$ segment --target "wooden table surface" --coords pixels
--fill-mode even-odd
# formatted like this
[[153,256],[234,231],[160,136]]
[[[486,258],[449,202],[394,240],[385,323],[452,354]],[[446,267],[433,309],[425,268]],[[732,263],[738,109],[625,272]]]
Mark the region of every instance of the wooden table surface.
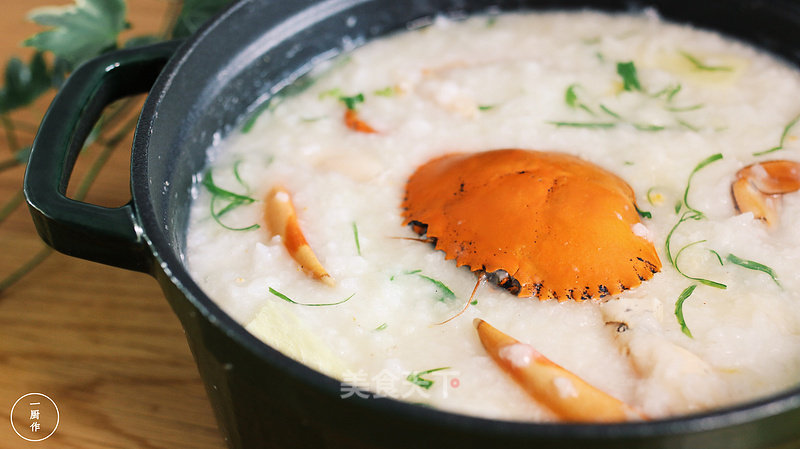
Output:
[[[155,282],[151,277],[53,253],[33,272],[0,294],[0,449],[33,448],[152,448],[225,448],[180,325]],[[28,442],[17,436],[10,425],[10,410],[19,397],[31,392],[43,393],[54,400],[60,413],[59,427],[51,437],[41,442]],[[25,15],[32,7],[72,3],[66,0],[4,0],[0,23],[0,67],[4,68],[9,57],[17,56],[27,61],[32,51],[19,43],[41,29],[25,20]],[[5,277],[44,246],[33,229],[27,208],[23,205],[0,224],[0,278]],[[129,142],[119,147],[90,192],[87,201],[113,207],[129,200]],[[170,0],[128,0],[128,19],[133,28],[126,36],[158,31]],[[32,107],[32,112],[14,113],[19,141],[30,141],[39,117],[47,106],[47,98]],[[21,190],[23,169],[0,171],[0,208]],[[90,147],[80,159],[76,171],[79,178],[98,151]],[[7,135],[0,128],[0,162],[11,158]]]

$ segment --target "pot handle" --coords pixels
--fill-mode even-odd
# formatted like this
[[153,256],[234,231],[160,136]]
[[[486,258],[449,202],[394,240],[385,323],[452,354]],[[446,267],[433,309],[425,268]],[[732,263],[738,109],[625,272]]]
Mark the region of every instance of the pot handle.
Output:
[[121,98],[149,91],[161,71],[181,42],[173,41],[130,50],[123,50],[103,55],[84,64],[74,71],[53,100],[41,124],[33,144],[24,179],[24,192],[36,229],[44,241],[55,249],[68,255],[136,271],[149,272],[152,260],[141,234],[135,209],[132,202],[118,208],[108,208],[66,198],[66,190],[77,157],[92,129],[106,106]]

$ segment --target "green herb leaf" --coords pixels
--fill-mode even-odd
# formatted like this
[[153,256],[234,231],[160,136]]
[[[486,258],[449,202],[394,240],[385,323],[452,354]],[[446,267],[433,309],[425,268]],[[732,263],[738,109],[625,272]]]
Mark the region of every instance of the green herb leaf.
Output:
[[623,86],[624,90],[629,91],[643,91],[639,81],[636,67],[632,60],[628,62],[622,62],[617,64],[617,73],[622,77],[624,85]]
[[600,107],[602,111],[615,118],[618,119],[622,120],[622,117],[617,113],[613,111],[601,103]]
[[677,120],[677,123],[682,126],[690,130],[691,131],[696,132],[700,131],[700,128],[689,123],[683,120]]
[[565,96],[565,101],[567,105],[573,108],[577,108],[577,95],[575,92],[575,90],[578,85],[576,84],[572,84],[566,89]]
[[[253,203],[256,200],[248,196],[234,193],[219,187],[214,183],[213,178],[212,171],[208,170],[204,176],[202,183],[212,195],[210,206],[210,212],[212,217],[218,224],[226,229],[233,231],[247,231],[261,228],[257,223],[244,227],[232,227],[222,222],[221,217],[232,210],[240,206]],[[234,166],[234,174],[238,182],[245,187],[246,186],[239,175],[238,170],[239,160]],[[228,201],[228,205],[217,211],[216,204],[219,199]]]
[[393,97],[396,93],[395,88],[391,86],[388,86],[384,88],[379,90],[374,91],[374,94],[378,96],[389,97]]
[[243,227],[233,227],[226,224],[221,221],[221,217],[228,212],[246,203],[239,201],[233,201],[228,204],[221,210],[216,210],[216,204],[218,197],[214,196],[211,200],[210,210],[212,218],[221,226],[226,229],[233,231],[247,231],[261,228],[259,224],[255,223],[251,225]]
[[591,115],[596,115],[592,109],[588,107],[585,103],[579,101],[576,89],[581,86],[578,83],[568,86],[565,92],[565,101],[568,106],[574,109],[581,109],[585,111]]
[[719,71],[723,71],[728,72],[733,71],[733,68],[728,66],[711,66],[707,65],[701,61],[696,57],[686,52],[682,51],[679,53],[691,63],[693,64],[695,69],[699,71],[712,71],[710,72]]
[[377,331],[380,331],[385,330],[388,326],[388,324],[384,322],[373,330]]
[[680,107],[670,107],[664,108],[668,111],[673,112],[685,112],[697,110],[701,109],[705,107],[705,105],[701,104],[695,104],[695,105]]
[[759,156],[783,149],[786,139],[790,131],[800,120],[800,115],[798,115],[784,127],[780,140],[779,145],[770,149],[759,152],[752,153],[755,156]]
[[[418,269],[416,270],[406,270],[402,272],[402,275],[410,275],[419,273],[423,270]],[[394,281],[396,279],[397,275],[393,275],[390,277],[390,281]]]
[[269,286],[269,292],[274,295],[288,302],[293,304],[307,306],[311,307],[330,306],[342,304],[352,298],[356,294],[354,293],[342,300],[336,302],[330,303],[306,303],[298,302],[290,298],[284,294],[276,290]]
[[34,47],[41,51],[51,51],[54,55],[67,61],[71,68],[110,49],[116,48],[118,35],[129,25],[125,22],[126,4],[124,0],[76,0],[74,5],[38,8],[31,11],[28,18],[37,24],[52,28],[36,34],[25,41],[25,45]]
[[360,257],[362,255],[361,250],[358,228],[356,222],[352,222],[352,227],[357,253]]
[[244,204],[249,204],[255,202],[254,198],[244,195],[237,194],[235,193],[219,187],[214,183],[213,178],[212,171],[208,170],[204,176],[202,183],[209,191],[212,195],[233,201],[238,201]]
[[714,255],[717,259],[720,265],[723,265],[723,262],[721,257],[720,254],[716,251],[712,249],[708,249],[708,251]]
[[558,127],[563,127],[586,128],[612,128],[616,126],[616,123],[609,123],[579,122],[563,122],[549,121],[545,123],[554,125]]
[[416,274],[421,278],[426,280],[433,284],[434,286],[440,294],[439,301],[443,302],[457,298],[451,289],[444,284],[442,282],[422,274]]
[[667,96],[667,102],[671,102],[676,95],[682,90],[682,85],[679,83],[676,87],[668,91]]
[[53,74],[48,68],[41,52],[36,52],[32,57],[29,64],[25,65],[20,59],[13,58],[8,61],[5,72],[4,84],[0,92],[0,115],[18,108],[26,106],[32,103],[45,92],[55,85],[53,78]]
[[726,285],[715,281],[703,278],[693,277],[686,274],[679,268],[678,260],[683,251],[692,246],[707,241],[705,240],[701,240],[688,244],[681,248],[675,256],[674,262],[674,266],[678,272],[680,274],[688,279],[696,281],[708,286],[721,289],[725,289],[728,287]]
[[696,209],[690,206],[688,202],[688,195],[691,185],[692,180],[695,174],[703,168],[712,163],[723,158],[723,156],[721,153],[717,153],[710,156],[699,163],[692,171],[689,176],[683,198],[683,203],[689,210],[693,211],[701,216],[703,218],[704,214]]
[[738,257],[733,254],[729,254],[726,256],[726,260],[734,264],[751,270],[760,271],[770,276],[775,283],[780,287],[783,287],[778,280],[777,275],[773,269],[767,266],[757,262],[751,260],[743,259]]
[[661,90],[651,96],[654,98],[658,98],[662,96],[665,96],[667,102],[671,102],[676,95],[682,90],[682,86],[680,83],[675,86],[668,86]]
[[[677,269],[676,264],[671,252],[671,239],[674,233],[681,224],[686,221],[690,219],[698,220],[703,218],[702,214],[698,215],[695,211],[687,210],[683,214],[679,219],[677,223],[673,226],[667,235],[665,242],[665,249],[669,264]],[[676,213],[678,213],[683,203],[679,201],[676,205]]]
[[686,299],[692,295],[697,286],[698,285],[694,284],[686,288],[679,296],[677,300],[675,305],[675,309],[674,313],[681,328],[681,331],[686,335],[691,338],[693,337],[691,332],[686,324],[683,313],[683,305]]
[[248,117],[242,126],[241,131],[243,134],[249,133],[256,122],[261,115],[270,108],[271,101],[266,101],[257,107],[254,111],[250,113]]
[[363,94],[360,93],[352,96],[340,96],[338,99],[344,103],[348,110],[356,110],[358,104],[363,103],[365,98]]
[[245,183],[240,175],[239,170],[240,165],[243,161],[242,160],[238,160],[234,163],[233,168],[233,170],[234,176],[238,183],[247,190],[249,191],[249,186]]
[[644,131],[654,132],[657,131],[661,131],[665,129],[665,127],[660,125],[637,124],[636,124],[632,124],[637,130]]
[[179,38],[187,37],[195,33],[202,25],[221,11],[224,7],[232,2],[232,0],[183,0],[183,5],[172,31],[172,38]]
[[423,376],[435,372],[450,369],[449,367],[442,367],[414,373],[414,372],[409,374],[405,379],[415,385],[427,390],[433,386],[434,382],[433,380],[426,379],[421,376]]
[[496,107],[493,105],[479,105],[478,108],[481,111],[487,111],[492,109]]
[[324,99],[330,97],[337,98],[337,99],[343,96],[341,89],[337,87],[338,88],[334,88],[321,92],[319,95],[319,99]]

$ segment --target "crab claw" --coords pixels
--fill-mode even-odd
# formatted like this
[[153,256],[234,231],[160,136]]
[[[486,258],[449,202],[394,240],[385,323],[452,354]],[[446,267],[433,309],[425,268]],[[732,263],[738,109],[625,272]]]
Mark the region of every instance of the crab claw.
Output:
[[763,220],[771,227],[777,226],[779,221],[778,209],[780,204],[780,195],[800,190],[800,163],[786,160],[774,160],[749,165],[738,171],[731,189],[736,209],[742,213],[751,212],[755,218]]
[[484,347],[496,363],[500,366],[534,399],[544,404],[560,418],[566,421],[587,422],[612,422],[647,419],[645,415],[621,401],[590,385],[579,377],[548,359],[529,345],[520,342],[496,329],[481,319],[475,319],[475,325],[480,339]]
[[276,186],[265,196],[265,218],[269,229],[272,236],[278,235],[292,258],[299,264],[303,271],[330,286],[334,285],[333,279],[318,260],[305,238],[299,225],[295,209],[288,191],[283,186]]

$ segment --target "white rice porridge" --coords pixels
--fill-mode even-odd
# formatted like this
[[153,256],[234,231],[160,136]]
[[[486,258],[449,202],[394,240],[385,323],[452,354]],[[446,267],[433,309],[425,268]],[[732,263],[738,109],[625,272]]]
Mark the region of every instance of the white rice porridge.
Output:
[[[800,219],[800,193],[783,195],[778,226],[769,227],[749,213],[737,214],[730,191],[736,172],[747,164],[774,159],[798,160],[800,127],[791,123],[800,113],[800,76],[797,69],[755,49],[712,33],[661,21],[654,13],[623,15],[577,12],[484,16],[458,21],[438,19],[431,25],[370,43],[313,69],[313,84],[299,94],[277,99],[241,132],[232,134],[208,149],[213,181],[218,187],[256,200],[224,211],[229,200],[198,183],[189,226],[187,257],[192,274],[206,293],[249,331],[286,354],[343,382],[342,396],[384,395],[460,413],[509,420],[554,421],[554,414],[528,396],[485,352],[472,321],[480,317],[593,385],[655,418],[701,411],[772,394],[796,385],[800,376],[800,235],[794,226]],[[408,176],[429,159],[452,152],[474,152],[504,148],[556,151],[579,156],[620,176],[635,190],[638,208],[653,214],[632,230],[654,243],[664,267],[653,278],[614,297],[580,302],[519,298],[490,283],[478,289],[475,304],[449,323],[437,325],[461,311],[478,278],[426,243],[397,237],[419,237],[403,223],[401,205]],[[290,191],[306,240],[336,283],[329,287],[301,271],[278,237],[271,238],[265,226],[263,197],[277,184]],[[366,133],[347,128],[342,117],[349,98],[359,117],[378,132]],[[677,224],[687,207],[683,201],[689,177],[700,162],[718,153],[723,156],[693,173],[686,202],[704,216]],[[683,276],[668,259],[665,242],[672,229],[670,252],[683,274],[724,284],[723,290]],[[728,255],[770,266],[776,276],[732,262]],[[678,297],[693,284],[697,287],[682,305],[684,330],[675,314]],[[342,304],[313,307],[289,303],[273,291],[302,304],[327,304],[351,298]],[[621,66],[635,69],[636,87]],[[779,150],[759,156],[753,154],[780,146]]]

